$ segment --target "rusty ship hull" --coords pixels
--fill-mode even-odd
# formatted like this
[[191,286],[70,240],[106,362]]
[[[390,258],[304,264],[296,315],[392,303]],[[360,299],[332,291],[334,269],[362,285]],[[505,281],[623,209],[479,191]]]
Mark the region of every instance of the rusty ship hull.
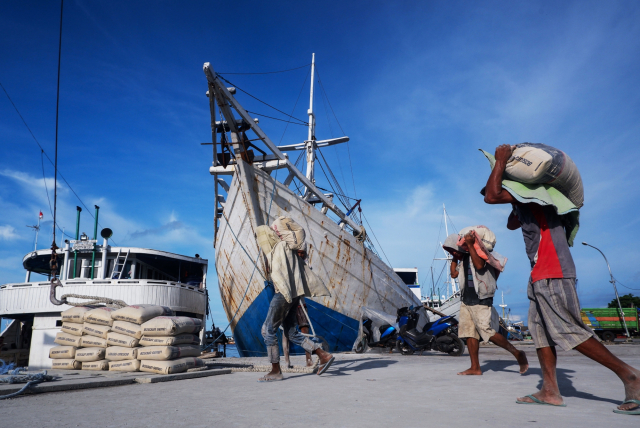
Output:
[[[252,219],[256,216],[264,216],[265,224],[271,224],[278,216],[289,216],[307,230],[308,261],[314,272],[320,277],[331,292],[331,296],[305,299],[309,317],[317,334],[326,340],[332,352],[350,351],[358,336],[363,305],[394,314],[399,307],[421,304],[419,300],[394,272],[375,253],[368,249],[350,233],[344,230],[333,220],[257,166],[245,165],[253,176],[251,189],[244,192],[237,173],[233,175],[216,238],[216,267],[221,298],[240,356],[265,356],[266,351],[261,331],[274,289],[265,285],[264,270],[254,232],[256,226]],[[260,212],[250,216],[250,206],[256,206]],[[254,200],[253,204],[248,203],[249,198]],[[295,348],[291,352],[302,352]]]

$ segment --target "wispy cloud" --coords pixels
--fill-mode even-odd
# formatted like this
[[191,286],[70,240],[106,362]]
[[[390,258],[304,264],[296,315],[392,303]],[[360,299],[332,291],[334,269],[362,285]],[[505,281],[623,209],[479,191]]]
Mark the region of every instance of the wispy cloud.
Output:
[[16,229],[12,226],[8,225],[3,225],[5,226],[0,226],[0,239],[7,240],[11,240],[16,239],[21,237],[16,233]]
[[173,220],[159,227],[136,231],[130,234],[131,239],[136,239],[152,235],[163,235],[169,232],[184,229],[185,225],[181,221]]

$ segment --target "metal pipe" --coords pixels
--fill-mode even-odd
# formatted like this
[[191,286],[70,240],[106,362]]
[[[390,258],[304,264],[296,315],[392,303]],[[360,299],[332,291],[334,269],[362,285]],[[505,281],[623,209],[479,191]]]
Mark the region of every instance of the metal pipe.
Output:
[[[80,214],[82,210],[78,205],[77,208],[77,212],[76,229],[75,240],[78,242],[79,238]],[[77,258],[77,252],[78,251],[74,250],[74,257],[73,272],[71,278],[72,279],[76,278]]]
[[105,279],[106,277],[107,265],[108,242],[108,238],[103,238],[102,255],[102,262],[101,279]]
[[68,240],[65,240],[64,254],[63,271],[60,275],[60,279],[65,280],[69,279],[68,278],[68,270],[69,256],[70,246]]
[[96,250],[97,237],[98,219],[99,211],[100,207],[96,205],[95,206],[95,214],[94,231],[93,240],[96,241],[93,245],[92,257],[91,270],[91,278],[93,281],[94,277],[95,260]]
[[614,290],[619,309],[620,309],[620,313],[622,320],[626,333],[627,338],[630,338],[630,336],[626,323],[625,317],[619,298],[616,285],[615,286],[616,281],[612,273],[610,266],[606,257],[602,251],[596,247],[585,242],[582,242],[583,245],[591,247],[597,250],[604,258],[610,273],[610,283],[612,283]]

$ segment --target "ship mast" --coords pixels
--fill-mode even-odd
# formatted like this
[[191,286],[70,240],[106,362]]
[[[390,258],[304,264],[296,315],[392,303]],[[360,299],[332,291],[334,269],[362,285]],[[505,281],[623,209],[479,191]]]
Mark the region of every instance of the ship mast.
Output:
[[[315,146],[316,142],[315,131],[315,116],[313,110],[314,84],[315,64],[315,53],[312,54],[311,73],[310,96],[310,102],[308,112],[309,119],[308,124],[308,138],[305,144],[307,163],[306,177],[310,182],[315,184],[314,172],[315,154]],[[304,195],[305,200],[309,199],[312,195],[309,188],[306,188]]]

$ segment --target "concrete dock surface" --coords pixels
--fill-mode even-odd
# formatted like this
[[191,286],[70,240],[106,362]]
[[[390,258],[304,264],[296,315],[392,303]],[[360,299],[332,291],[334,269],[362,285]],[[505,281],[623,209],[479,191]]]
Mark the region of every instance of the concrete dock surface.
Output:
[[[558,353],[558,378],[567,408],[535,405],[517,405],[515,398],[537,391],[541,383],[540,367],[532,345],[519,345],[529,356],[530,368],[525,376],[518,375],[518,366],[510,354],[494,346],[481,346],[480,354],[484,376],[459,376],[455,374],[469,367],[469,356],[453,357],[434,352],[410,356],[377,352],[338,354],[332,368],[324,375],[289,373],[282,382],[257,383],[262,373],[240,372],[157,383],[130,383],[119,386],[36,394],[0,401],[0,426],[7,427],[211,427],[280,427],[297,426],[366,427],[388,426],[495,427],[640,427],[640,416],[615,415],[612,411],[623,399],[623,386],[612,372],[574,351]],[[609,350],[634,367],[640,367],[640,345],[609,345]],[[266,358],[234,359],[216,359],[221,368],[227,363],[266,365]],[[295,366],[302,366],[305,357],[292,357]]]

